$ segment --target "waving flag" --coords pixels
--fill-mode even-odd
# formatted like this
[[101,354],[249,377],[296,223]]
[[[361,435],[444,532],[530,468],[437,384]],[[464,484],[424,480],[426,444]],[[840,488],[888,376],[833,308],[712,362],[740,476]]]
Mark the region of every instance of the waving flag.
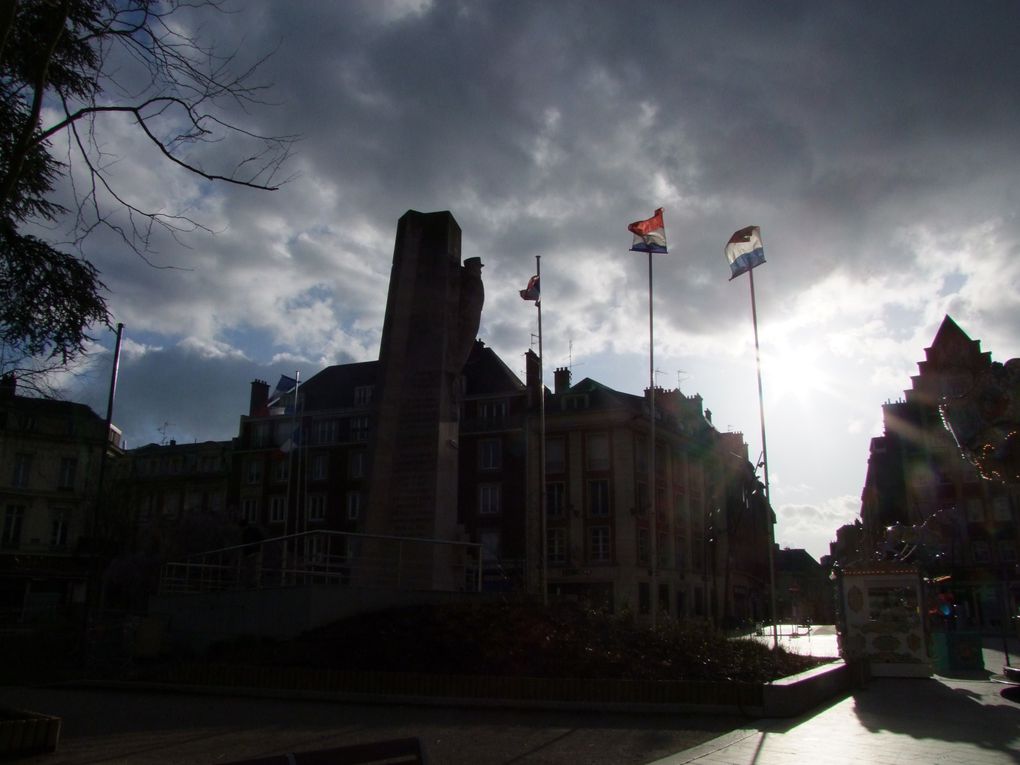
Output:
[[[282,414],[293,414],[294,410],[293,405],[293,393],[297,386],[297,379],[286,375],[281,375],[280,379],[275,389],[267,401],[267,406],[269,410],[269,414],[277,415]],[[284,399],[290,395],[290,399]]]
[[749,226],[735,232],[731,237],[725,248],[725,253],[731,269],[731,280],[765,262],[763,246],[759,226]]
[[531,277],[525,289],[518,292],[523,300],[531,300],[537,303],[540,299],[540,278],[538,275]]
[[663,208],[658,208],[650,219],[630,223],[628,228],[634,235],[631,251],[635,251],[655,253],[668,253],[663,218]]

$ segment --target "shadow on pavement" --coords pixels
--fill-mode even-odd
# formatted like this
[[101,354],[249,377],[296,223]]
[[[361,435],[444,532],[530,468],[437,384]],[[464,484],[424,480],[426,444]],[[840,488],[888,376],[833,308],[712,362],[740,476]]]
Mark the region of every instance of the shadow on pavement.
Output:
[[873,733],[886,731],[919,739],[969,744],[992,751],[1007,753],[1020,764],[1020,754],[1014,749],[1020,734],[1020,707],[1014,706],[1001,696],[1001,685],[984,682],[960,682],[951,686],[937,679],[899,678],[879,678],[871,681],[868,687],[854,693],[854,711],[862,725]]

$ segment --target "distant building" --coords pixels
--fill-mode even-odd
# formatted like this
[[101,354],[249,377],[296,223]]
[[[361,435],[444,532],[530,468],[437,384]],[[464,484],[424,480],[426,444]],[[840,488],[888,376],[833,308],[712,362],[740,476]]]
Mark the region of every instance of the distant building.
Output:
[[0,622],[49,621],[67,609],[84,605],[97,554],[107,552],[95,541],[104,534],[109,522],[109,502],[99,494],[99,479],[104,453],[109,462],[120,455],[120,431],[113,426],[107,431],[104,419],[82,404],[17,395],[15,377],[6,375],[0,385],[0,570]]
[[231,441],[209,441],[182,445],[172,440],[167,444],[151,444],[125,452],[116,469],[117,501],[123,509],[130,549],[156,554],[161,558],[189,554],[238,540],[238,533],[229,538],[213,529],[237,522],[228,512],[229,479],[233,450]]
[[834,623],[834,589],[828,577],[828,571],[805,550],[800,548],[776,549],[775,562],[777,601],[777,618],[780,623],[803,624],[808,623]]
[[971,340],[949,316],[945,317],[903,400],[883,405],[884,435],[872,439],[861,509],[863,553],[917,562],[927,574],[950,576],[961,626],[1002,627],[1004,599],[1010,614],[1015,612],[1020,590],[1017,572],[1019,536],[1017,518],[1020,490],[1001,482],[985,480],[971,463],[964,459],[944,424],[938,407],[943,395],[953,395],[991,365],[991,353],[981,351],[979,341]]
[[[654,607],[669,619],[709,618],[723,624],[762,619],[768,614],[768,525],[771,515],[739,434],[718,433],[702,410],[701,397],[663,390],[656,392],[655,486],[649,491],[649,397],[618,392],[588,378],[572,386],[568,369],[555,370],[555,388],[546,401],[546,544],[548,587],[553,596],[571,598],[613,611],[628,610],[645,619]],[[529,527],[534,535],[540,516],[539,493],[529,490]],[[540,467],[537,448],[530,451],[528,485],[535,485]],[[532,414],[529,441],[537,440],[538,420]]]

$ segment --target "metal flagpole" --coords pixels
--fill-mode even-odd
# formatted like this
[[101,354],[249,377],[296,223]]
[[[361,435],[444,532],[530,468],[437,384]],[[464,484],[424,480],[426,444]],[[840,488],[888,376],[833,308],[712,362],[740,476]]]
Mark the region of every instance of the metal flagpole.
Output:
[[756,362],[762,446],[762,460],[764,480],[765,495],[768,513],[767,523],[768,533],[768,554],[770,597],[770,606],[774,647],[778,647],[778,637],[776,621],[776,602],[774,564],[774,524],[772,518],[773,509],[771,505],[764,411],[763,394],[755,294],[752,267],[748,271],[750,288]]
[[536,274],[539,285],[539,298],[536,302],[538,313],[539,365],[540,427],[540,501],[541,531],[542,539],[540,547],[542,552],[541,573],[542,601],[544,605],[548,605],[548,550],[546,466],[546,433],[544,383],[544,368],[542,322],[541,291],[541,269],[540,264],[541,256],[536,255]]
[[[299,384],[299,371],[295,371],[293,394],[291,432],[289,437],[282,446],[287,446],[289,441],[289,449],[286,456],[288,473],[287,478],[287,492],[284,505],[285,516],[284,521],[284,537],[287,537],[289,533],[295,533],[297,529],[297,519],[295,516],[293,532],[288,531],[291,527],[291,494],[294,489],[294,504],[297,505],[297,495],[300,491],[300,484],[295,485],[294,476],[294,452],[296,451],[295,434],[297,419],[297,408]],[[288,563],[288,549],[291,543],[284,538],[283,545],[281,577],[285,577]]]
[[657,525],[655,501],[655,437],[656,427],[654,361],[653,302],[653,261],[651,249],[648,254],[649,294],[649,383],[650,395],[649,399],[650,421],[648,495],[649,515],[650,590],[651,625],[654,630],[657,625],[658,598],[657,575]]

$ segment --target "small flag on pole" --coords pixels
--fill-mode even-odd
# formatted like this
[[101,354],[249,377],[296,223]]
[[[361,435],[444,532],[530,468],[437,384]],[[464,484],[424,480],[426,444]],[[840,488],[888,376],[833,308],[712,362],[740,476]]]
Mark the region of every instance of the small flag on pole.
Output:
[[540,301],[540,277],[536,275],[531,277],[525,289],[518,291],[522,299],[535,301],[536,303]]
[[725,248],[725,253],[731,269],[731,280],[765,262],[763,246],[759,226],[749,226],[735,232],[729,240]]
[[630,223],[628,228],[634,235],[631,251],[658,253],[668,253],[663,218],[663,208],[658,208],[650,219]]

